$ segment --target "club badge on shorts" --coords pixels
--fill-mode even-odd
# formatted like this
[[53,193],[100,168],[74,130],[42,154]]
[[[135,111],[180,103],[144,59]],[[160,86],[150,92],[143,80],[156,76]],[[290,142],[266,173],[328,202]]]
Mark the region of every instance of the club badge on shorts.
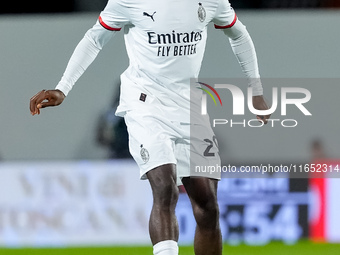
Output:
[[143,148],[143,144],[141,145],[141,149],[140,153],[141,157],[145,164],[146,163],[149,161],[149,153],[147,149]]
[[202,4],[203,3],[197,3],[199,4],[198,13],[198,20],[199,18],[200,22],[204,22],[204,21],[206,17],[206,12]]

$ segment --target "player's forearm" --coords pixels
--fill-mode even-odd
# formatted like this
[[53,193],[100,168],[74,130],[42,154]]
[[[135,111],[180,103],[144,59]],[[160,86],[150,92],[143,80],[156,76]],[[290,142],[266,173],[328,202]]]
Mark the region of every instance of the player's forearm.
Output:
[[224,32],[229,38],[232,49],[240,65],[243,72],[248,79],[249,86],[253,87],[253,94],[254,96],[263,94],[263,89],[261,84],[259,71],[257,57],[254,45],[252,40],[248,32],[243,24],[238,20],[233,27],[225,29],[224,28]]
[[67,97],[67,95],[77,81],[96,57],[100,50],[93,45],[86,36],[79,42],[69,61],[63,76],[58,84],[55,88],[61,90]]
[[79,43],[75,49],[69,61],[65,71],[61,79],[56,88],[61,91],[67,96],[70,91],[74,85],[94,60],[102,48],[112,36],[115,32],[109,32],[96,25],[86,33],[84,37]]

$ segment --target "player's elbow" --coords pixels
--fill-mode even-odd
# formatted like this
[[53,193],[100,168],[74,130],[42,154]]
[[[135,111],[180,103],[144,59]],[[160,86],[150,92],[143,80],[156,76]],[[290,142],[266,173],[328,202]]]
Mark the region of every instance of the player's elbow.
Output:
[[224,34],[230,38],[232,40],[237,40],[243,38],[241,37],[246,37],[249,35],[247,29],[246,30],[246,26],[243,25],[241,21],[237,20],[237,21],[233,26],[229,28],[223,29]]
[[87,31],[84,37],[86,39],[95,47],[99,50],[100,50],[104,47],[103,46],[100,41],[98,37],[93,33],[92,29],[91,29]]

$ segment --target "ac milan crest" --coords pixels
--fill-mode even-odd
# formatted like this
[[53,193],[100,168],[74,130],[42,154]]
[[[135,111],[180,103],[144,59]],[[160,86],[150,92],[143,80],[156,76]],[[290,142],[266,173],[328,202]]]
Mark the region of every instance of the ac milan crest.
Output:
[[198,14],[198,20],[199,18],[200,22],[204,22],[204,21],[206,17],[206,12],[202,4],[203,3],[199,3]]
[[143,148],[143,145],[141,145],[141,149],[140,154],[142,159],[146,164],[149,160],[149,153],[147,149]]

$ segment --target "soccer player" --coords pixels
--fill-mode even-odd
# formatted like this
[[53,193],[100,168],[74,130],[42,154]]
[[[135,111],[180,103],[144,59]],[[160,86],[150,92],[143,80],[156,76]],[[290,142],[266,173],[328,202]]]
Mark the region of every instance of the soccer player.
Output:
[[[185,0],[181,1],[159,0],[109,0],[107,5],[101,13],[97,22],[85,35],[76,48],[70,59],[63,76],[54,90],[42,90],[30,99],[30,110],[32,115],[39,114],[42,108],[61,104],[78,79],[92,62],[106,43],[123,28],[126,47],[130,63],[128,67],[121,76],[121,88],[120,103],[115,114],[124,117],[129,133],[129,151],[139,166],[141,179],[148,179],[153,193],[153,205],[150,218],[149,231],[155,255],[178,255],[178,225],[175,215],[175,209],[178,198],[178,185],[183,183],[190,199],[197,224],[194,245],[195,255],[222,255],[222,241],[219,223],[219,211],[217,201],[217,184],[220,174],[193,173],[190,169],[190,164],[194,163],[221,164],[216,145],[212,142],[214,135],[207,118],[190,108],[190,101],[199,102],[203,91],[191,87],[189,78],[198,78],[206,43],[208,23],[212,22],[229,37],[232,48],[253,91],[253,106],[260,111],[268,108],[262,96],[263,91],[260,78],[254,45],[245,27],[238,19],[228,0]],[[270,116],[258,116],[265,124]],[[199,137],[201,134],[207,137]]]

